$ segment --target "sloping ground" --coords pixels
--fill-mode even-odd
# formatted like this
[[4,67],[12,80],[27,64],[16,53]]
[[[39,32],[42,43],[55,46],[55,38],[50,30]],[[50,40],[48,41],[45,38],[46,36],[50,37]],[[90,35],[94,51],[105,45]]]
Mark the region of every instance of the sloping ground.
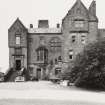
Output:
[[105,96],[104,92],[96,92],[84,91],[74,88],[70,87],[66,87],[54,84],[50,82],[40,81],[41,82],[37,82],[15,83],[1,83],[0,86],[0,105],[105,105]]

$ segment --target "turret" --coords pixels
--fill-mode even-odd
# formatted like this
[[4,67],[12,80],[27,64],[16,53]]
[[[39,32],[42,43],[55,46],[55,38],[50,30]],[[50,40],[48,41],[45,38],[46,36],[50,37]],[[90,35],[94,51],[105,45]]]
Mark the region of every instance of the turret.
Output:
[[89,12],[94,16],[96,16],[96,1],[93,0],[89,8]]

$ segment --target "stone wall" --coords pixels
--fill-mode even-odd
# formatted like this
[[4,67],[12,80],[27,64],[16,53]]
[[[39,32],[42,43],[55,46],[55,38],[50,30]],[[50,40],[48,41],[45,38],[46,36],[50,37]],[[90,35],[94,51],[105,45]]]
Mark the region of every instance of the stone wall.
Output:
[[60,52],[56,52],[54,53],[50,51],[50,40],[55,37],[57,37],[61,39],[62,42],[62,36],[61,35],[53,34],[43,34],[37,35],[39,34],[35,34],[33,35],[28,35],[28,39],[32,41],[30,42],[28,42],[28,64],[36,64],[37,62],[37,54],[36,50],[40,45],[41,47],[41,42],[40,38],[43,37],[44,45],[48,50],[48,59],[49,61],[48,62],[53,59],[59,57],[57,56],[61,55],[61,50]]

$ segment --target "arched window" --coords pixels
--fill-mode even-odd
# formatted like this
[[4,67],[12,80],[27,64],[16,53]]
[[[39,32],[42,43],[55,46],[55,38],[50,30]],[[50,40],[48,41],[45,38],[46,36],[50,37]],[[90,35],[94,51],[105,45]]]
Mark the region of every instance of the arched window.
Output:
[[58,37],[53,37],[50,41],[50,47],[52,52],[58,52],[59,51],[60,53],[61,49],[61,45],[62,43],[60,38]]
[[43,61],[45,63],[46,62],[47,64],[48,60],[48,51],[46,47],[44,46],[40,46],[36,49],[37,55],[37,61]]

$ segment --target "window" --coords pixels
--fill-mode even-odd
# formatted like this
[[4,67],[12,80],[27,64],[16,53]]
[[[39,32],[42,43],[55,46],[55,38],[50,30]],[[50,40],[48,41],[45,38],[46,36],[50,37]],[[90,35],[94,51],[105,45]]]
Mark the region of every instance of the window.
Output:
[[81,40],[82,44],[86,44],[86,34],[83,33],[81,36]]
[[37,52],[37,61],[41,60],[40,59],[40,54],[39,53],[41,52]]
[[16,44],[19,45],[20,43],[20,37],[18,36],[16,36]]
[[17,30],[15,34],[16,40],[16,44],[19,45],[20,45],[21,35],[20,30]]
[[58,60],[61,61],[62,59],[61,55],[60,57],[59,55]]
[[43,50],[40,50],[40,61],[43,61],[44,59],[44,54]]
[[48,59],[48,51],[44,46],[40,46],[36,51],[37,51],[37,61],[46,61],[47,63]]
[[70,37],[71,35],[70,39],[70,43],[74,43],[76,40],[77,33],[70,33]]
[[72,36],[72,42],[73,44],[76,40],[76,36]]
[[80,20],[82,21],[79,20],[76,20],[75,23],[75,27],[77,28],[81,27],[80,28],[84,27],[84,21]]
[[21,55],[22,53],[22,49],[20,48],[15,48],[15,54],[17,55]]
[[73,55],[69,55],[69,59],[73,59]]
[[50,40],[50,44],[51,50],[52,52],[56,52],[61,51],[61,41],[59,37],[54,37]]
[[56,68],[55,71],[55,75],[59,75],[61,73],[61,69],[60,68]]
[[69,50],[69,59],[72,60],[73,58],[73,50]]

